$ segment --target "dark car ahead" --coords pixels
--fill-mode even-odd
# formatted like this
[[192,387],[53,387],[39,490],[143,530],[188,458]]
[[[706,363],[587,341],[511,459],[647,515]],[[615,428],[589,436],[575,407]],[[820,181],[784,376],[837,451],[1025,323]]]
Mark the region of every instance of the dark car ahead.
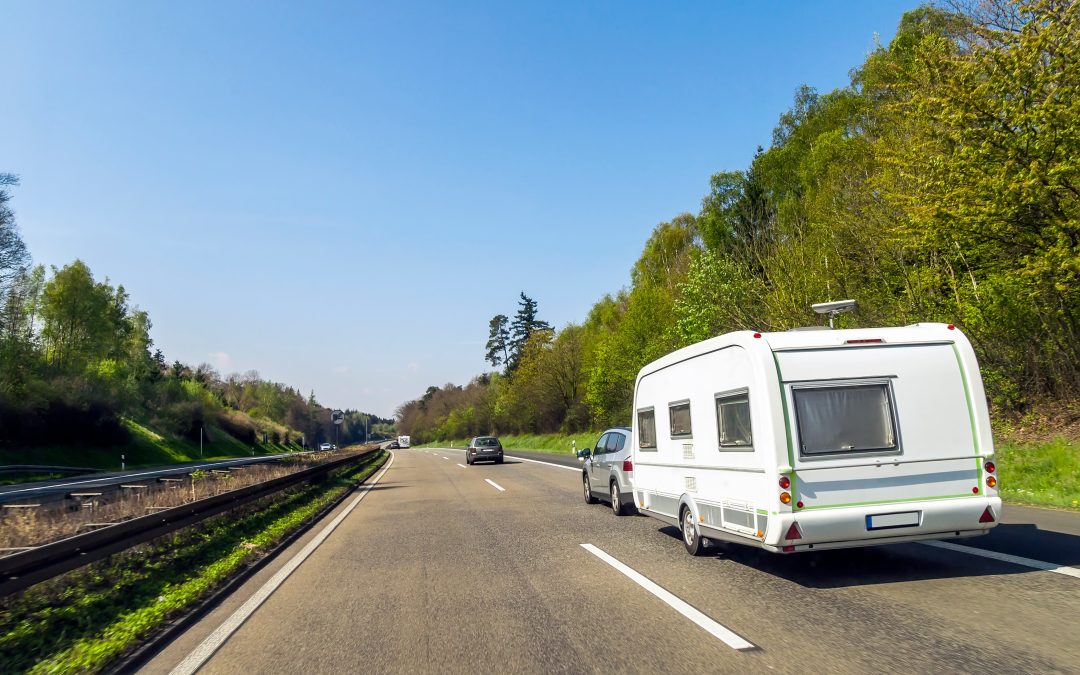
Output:
[[497,437],[489,436],[474,437],[466,450],[466,462],[470,465],[477,461],[493,461],[499,464],[503,463],[503,448],[500,441]]

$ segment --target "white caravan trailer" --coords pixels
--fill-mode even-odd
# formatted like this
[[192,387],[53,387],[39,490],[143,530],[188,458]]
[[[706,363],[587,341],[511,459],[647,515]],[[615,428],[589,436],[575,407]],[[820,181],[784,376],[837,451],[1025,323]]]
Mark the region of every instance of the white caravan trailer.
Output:
[[400,448],[409,448],[411,440],[410,436],[404,435],[400,435],[402,436],[398,436],[398,443]]
[[985,534],[1001,516],[989,418],[977,362],[967,338],[950,324],[920,324],[906,327],[844,330],[802,330],[778,333],[734,332],[688,346],[642,368],[635,383],[632,445],[634,498],[641,512],[680,527],[688,552],[700,554],[704,538],[749,544],[784,553]]

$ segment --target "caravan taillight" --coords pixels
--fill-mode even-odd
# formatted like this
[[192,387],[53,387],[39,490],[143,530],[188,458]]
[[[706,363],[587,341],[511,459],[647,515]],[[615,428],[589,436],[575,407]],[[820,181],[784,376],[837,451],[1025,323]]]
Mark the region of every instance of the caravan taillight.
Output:
[[785,490],[789,488],[791,483],[789,478],[786,476],[781,476],[779,479],[779,486]]
[[633,472],[633,465],[631,459],[624,459],[622,463],[622,471],[627,472]]
[[951,324],[948,324],[947,327],[948,330],[955,330],[955,325]]
[[794,540],[801,539],[801,533],[796,523],[792,523],[787,532],[784,539],[790,540]]
[[754,338],[761,338],[762,336],[762,334],[758,332],[755,332],[753,335]]
[[993,476],[988,476],[986,480],[986,485],[991,488],[995,488],[997,484],[996,478]]
[[985,461],[984,466],[985,470],[989,473],[994,473],[996,469],[996,466],[993,461]]
[[791,500],[791,495],[787,492],[782,492],[779,497],[781,502],[784,504],[790,504]]
[[991,523],[996,521],[991,510],[988,505],[979,519],[979,523]]

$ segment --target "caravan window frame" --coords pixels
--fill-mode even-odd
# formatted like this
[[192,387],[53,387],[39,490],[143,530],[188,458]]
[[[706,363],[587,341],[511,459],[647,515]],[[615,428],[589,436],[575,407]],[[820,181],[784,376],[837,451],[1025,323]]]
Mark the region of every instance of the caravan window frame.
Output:
[[[658,440],[656,430],[655,409],[652,405],[648,407],[642,408],[635,410],[636,417],[635,422],[637,422],[635,432],[637,436],[639,450],[647,452],[658,452]],[[646,445],[642,443],[641,430],[641,416],[646,414],[651,414],[652,418],[652,434],[653,436],[651,445]]]
[[[669,437],[672,439],[693,439],[693,420],[690,399],[683,399],[674,401],[668,403],[669,419]],[[675,433],[673,413],[675,408],[681,408],[686,407],[688,419],[688,431],[684,433]]]
[[[788,394],[790,401],[791,416],[794,424],[793,431],[800,461],[828,460],[856,456],[862,457],[873,456],[903,456],[903,445],[893,384],[891,376],[871,378],[820,380],[788,383]],[[872,386],[884,388],[893,438],[893,447],[870,448],[863,450],[843,450],[824,453],[805,453],[803,449],[801,422],[796,401],[797,390],[836,389]]]
[[[755,452],[752,416],[750,414],[750,402],[749,391],[746,387],[714,393],[714,405],[716,417],[716,424],[718,448],[719,452]],[[720,408],[721,400],[745,397],[750,427],[750,436],[748,445],[725,444],[721,441],[722,435]]]

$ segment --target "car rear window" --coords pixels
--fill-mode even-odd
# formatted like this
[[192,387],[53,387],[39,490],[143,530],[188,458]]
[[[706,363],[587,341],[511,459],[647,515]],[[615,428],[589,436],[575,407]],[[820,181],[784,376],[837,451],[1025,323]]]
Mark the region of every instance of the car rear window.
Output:
[[900,448],[895,429],[894,407],[892,403],[891,387],[888,382],[792,387],[801,456],[807,457],[874,452],[899,452]]
[[485,438],[477,438],[475,445],[478,447],[493,447],[498,446],[499,442],[496,438],[487,437]]

